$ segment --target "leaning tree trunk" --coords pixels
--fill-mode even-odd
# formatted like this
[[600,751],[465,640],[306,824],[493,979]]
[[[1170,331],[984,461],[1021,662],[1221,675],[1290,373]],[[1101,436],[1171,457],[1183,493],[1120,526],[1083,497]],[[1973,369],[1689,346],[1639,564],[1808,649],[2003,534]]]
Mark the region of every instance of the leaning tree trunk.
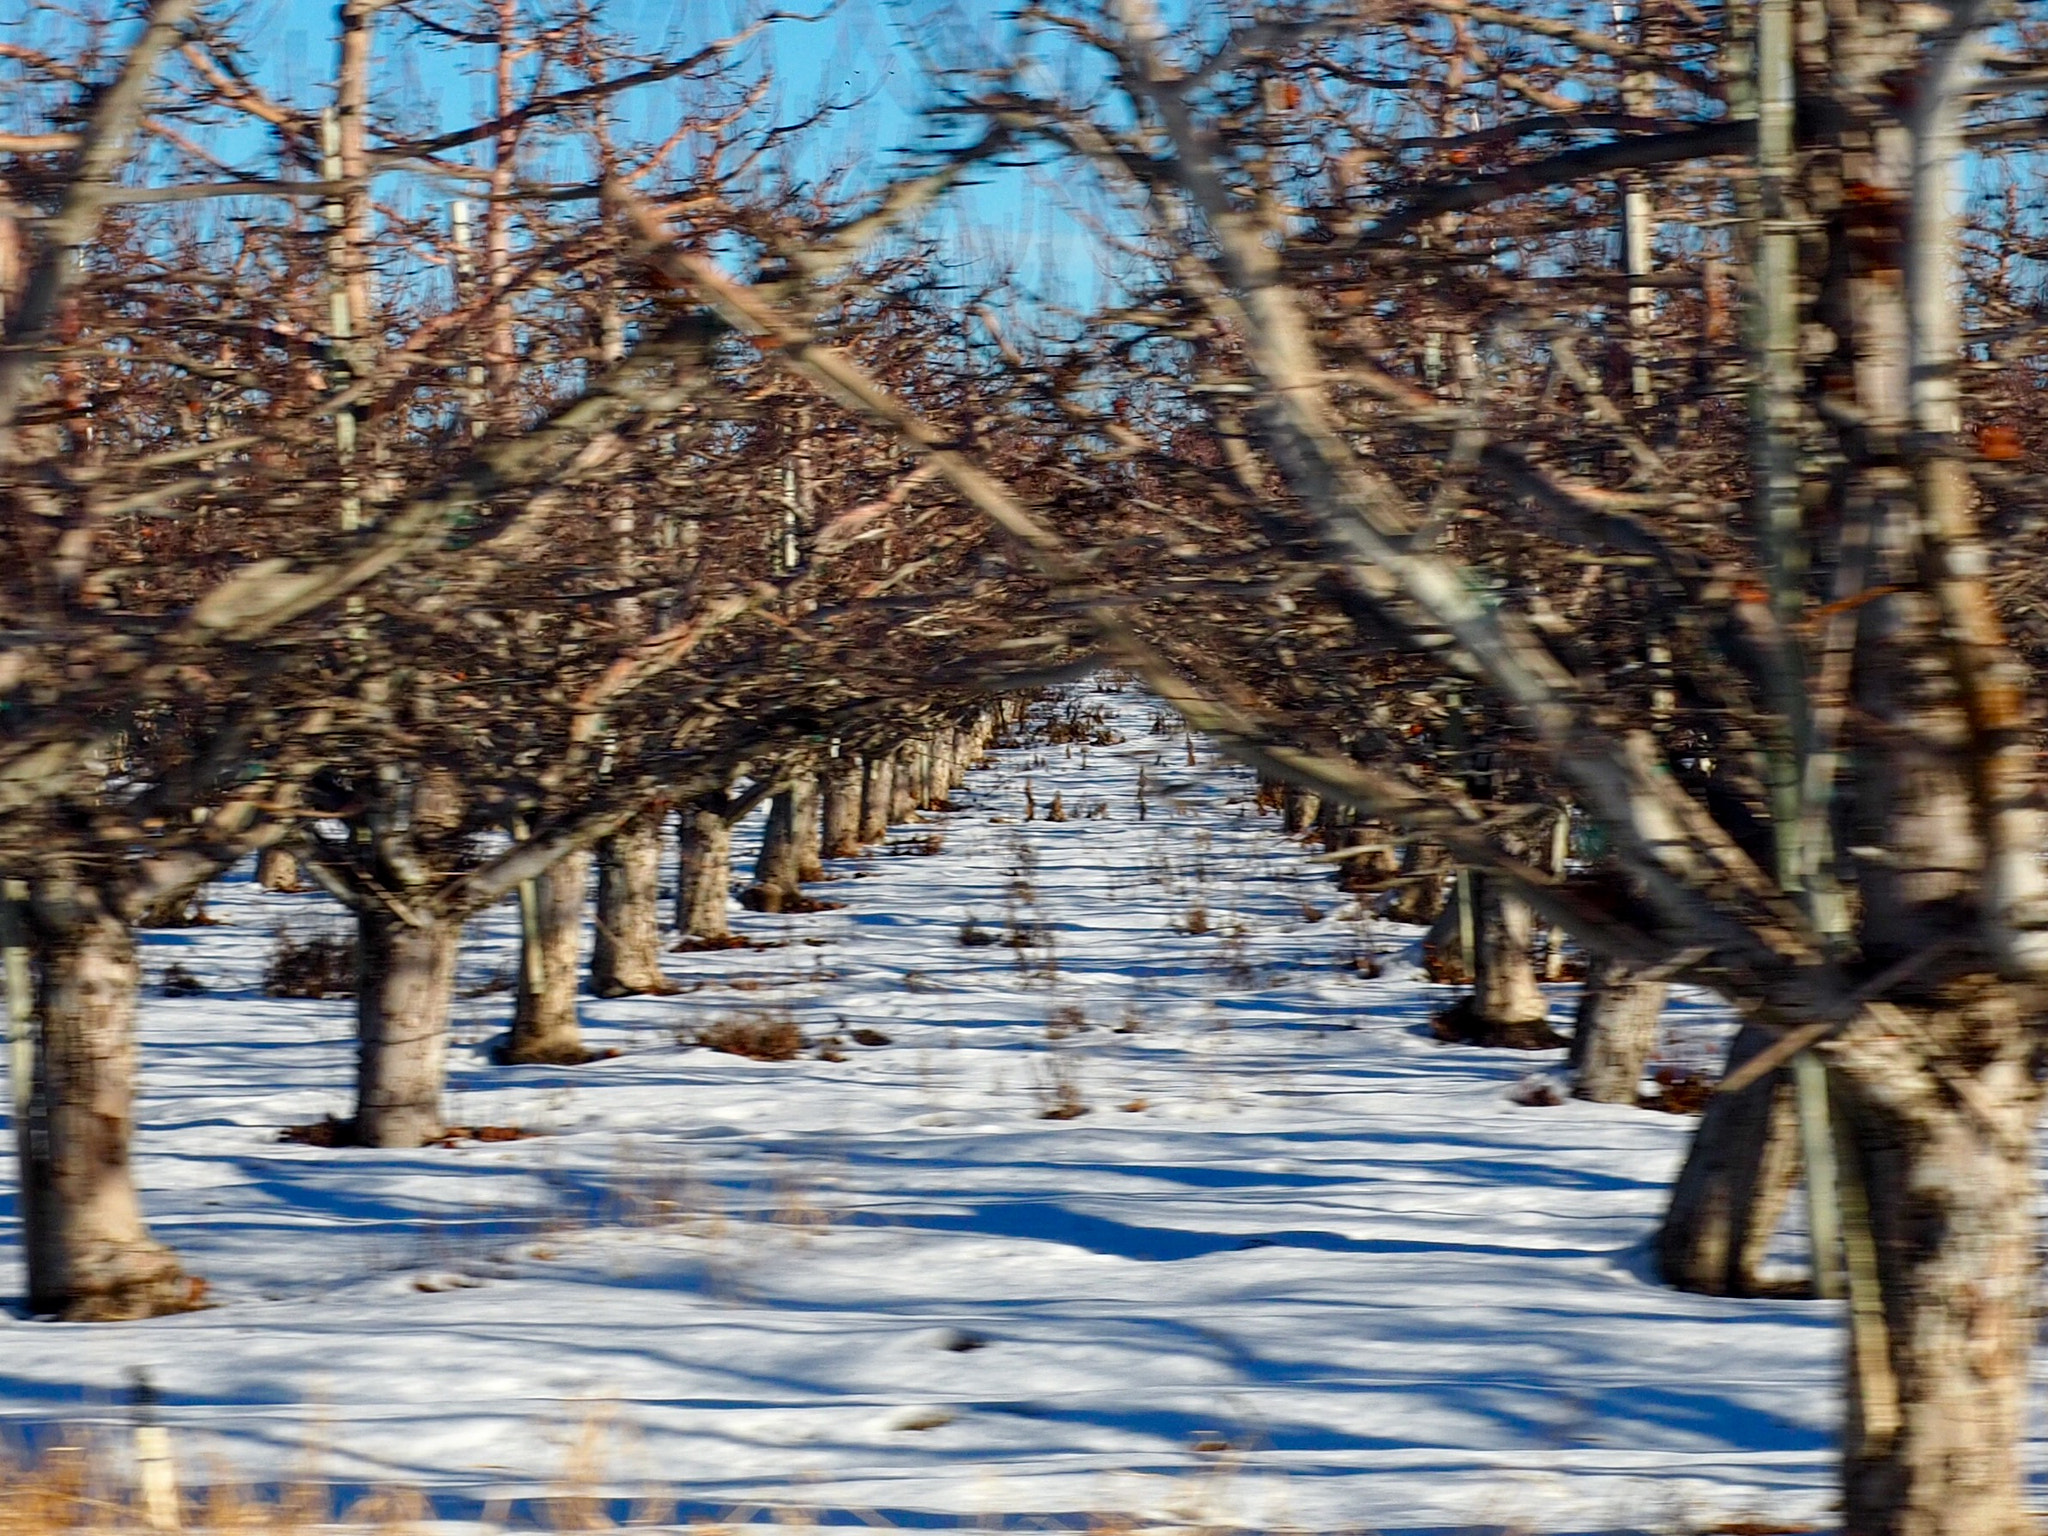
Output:
[[823,780],[821,823],[821,853],[826,858],[855,857],[861,851],[860,824],[863,799],[863,767],[857,758],[844,757],[831,761]]
[[[1724,1295],[1752,1295],[1763,1289],[1760,1267],[1801,1168],[1790,1074],[1780,1070],[1736,1093],[1711,1097],[1673,1190],[1670,1206],[1654,1243],[1659,1269],[1665,1282],[1679,1289]],[[1732,1073],[1778,1037],[1773,1030],[1745,1024],[1731,1045],[1725,1071]]]
[[500,1059],[507,1064],[540,1063],[576,1065],[588,1060],[577,1015],[578,961],[586,911],[591,855],[578,851],[561,858],[534,882],[532,913],[522,939],[520,967],[513,1022]]
[[21,1208],[30,1310],[85,1321],[133,1319],[191,1308],[202,1289],[146,1229],[130,1166],[137,1059],[135,1012],[139,977],[131,928],[88,890],[38,891],[35,952],[40,963],[35,1005],[39,1029],[26,1123],[16,1126],[21,1172]]
[[667,993],[674,990],[660,967],[659,900],[662,810],[645,812],[599,844],[597,851],[598,877],[591,975],[592,990],[601,997]]
[[886,842],[891,821],[894,792],[894,755],[887,753],[875,753],[867,756],[864,764],[858,840],[864,845],[876,845]]
[[820,782],[814,774],[803,774],[791,784],[791,834],[794,846],[797,878],[799,883],[823,880],[825,876],[821,854]]
[[1935,1084],[1917,1060],[1852,1082],[1834,1073],[1844,1159],[1844,1223],[1851,1293],[1850,1399],[1845,1446],[1845,1530],[1872,1536],[2000,1536],[2036,1529],[2024,1499],[2024,1423],[2036,1306],[2033,1145],[2042,1092],[2035,1071],[2031,1007],[1993,979],[1973,977],[1937,1003],[1908,1008],[1922,1038],[1943,1054],[1950,1087],[1968,1077],[1966,1096]]
[[358,1083],[354,1138],[362,1146],[394,1148],[419,1147],[442,1135],[441,1098],[445,1075],[445,1052],[461,924],[446,919],[414,927],[383,910],[366,908],[359,914]]
[[731,879],[730,849],[731,829],[720,808],[701,802],[683,807],[679,817],[679,859],[673,923],[681,939],[724,940],[731,937],[728,915]]
[[757,855],[752,883],[742,895],[742,902],[752,910],[775,913],[793,909],[801,899],[799,853],[797,835],[798,798],[792,789],[773,796]]
[[1574,1096],[1595,1102],[1631,1105],[1637,1103],[1641,1080],[1656,1043],[1658,1026],[1669,989],[1664,981],[1645,980],[1625,962],[1602,956],[1586,980],[1577,1011],[1570,1058],[1575,1074]]

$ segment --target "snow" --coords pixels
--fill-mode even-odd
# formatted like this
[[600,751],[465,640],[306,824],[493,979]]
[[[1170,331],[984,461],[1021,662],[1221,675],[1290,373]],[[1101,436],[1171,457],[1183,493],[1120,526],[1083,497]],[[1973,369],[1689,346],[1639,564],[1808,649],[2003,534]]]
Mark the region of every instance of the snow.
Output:
[[[1079,688],[1072,699],[1108,707],[1118,744],[1002,750],[945,812],[894,834],[895,851],[835,864],[837,912],[778,918],[735,912],[735,928],[774,947],[667,957],[683,996],[582,1003],[589,1044],[620,1054],[578,1069],[500,1068],[487,1055],[510,1010],[503,990],[458,1001],[447,1118],[546,1134],[401,1153],[282,1145],[279,1127],[349,1111],[351,1004],[267,999],[258,985],[275,926],[342,920],[323,896],[266,894],[242,871],[211,893],[223,926],[145,935],[144,1086],[136,1165],[153,1228],[211,1283],[215,1309],[141,1324],[72,1326],[0,1316],[0,1415],[48,1442],[65,1426],[120,1426],[129,1369],[150,1372],[187,1478],[328,1478],[348,1492],[415,1484],[446,1518],[493,1518],[565,1491],[644,1499],[660,1519],[774,1507],[910,1525],[992,1517],[1420,1532],[1491,1524],[1551,1532],[1678,1528],[1743,1517],[1830,1521],[1841,1339],[1833,1306],[1679,1296],[1653,1283],[1645,1247],[1693,1122],[1626,1108],[1511,1103],[1514,1082],[1556,1058],[1439,1046],[1425,1024],[1451,995],[1414,972],[1413,932],[1349,917],[1328,873],[1256,806],[1251,777],[1168,728],[1142,694]],[[838,1033],[845,1061],[754,1062],[676,1043],[717,1019],[787,1012],[813,1040]],[[472,925],[461,960],[464,993],[511,972],[517,924],[509,906]],[[1710,1057],[1727,1019],[1704,995],[1681,994],[1672,1013],[1681,1052]],[[1051,945],[961,944],[964,919],[995,936],[1037,924]],[[208,985],[204,997],[164,997],[155,983],[174,960]],[[13,1205],[0,1223],[0,1266],[20,1274]],[[1028,778],[1042,818],[1057,791],[1069,821],[1022,821]]]

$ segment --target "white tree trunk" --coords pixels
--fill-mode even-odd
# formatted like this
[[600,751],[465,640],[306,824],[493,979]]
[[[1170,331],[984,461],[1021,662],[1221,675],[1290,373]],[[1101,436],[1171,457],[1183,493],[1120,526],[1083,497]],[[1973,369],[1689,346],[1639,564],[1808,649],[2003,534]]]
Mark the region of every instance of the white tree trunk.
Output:
[[130,1170],[137,1049],[134,1029],[138,972],[131,929],[89,890],[63,884],[58,890],[38,886],[36,950],[40,974],[35,998],[38,1040],[28,1122],[16,1128],[22,1175],[22,1209],[30,1310],[86,1321],[140,1318],[190,1308],[199,1288],[147,1230]]
[[602,997],[665,993],[673,990],[660,967],[659,897],[662,811],[651,811],[635,819],[598,846],[597,906],[591,970],[592,990]]
[[828,858],[854,857],[861,851],[860,824],[863,801],[863,768],[858,759],[844,757],[831,761],[823,781],[821,829],[822,855]]
[[794,846],[797,879],[799,883],[823,880],[820,797],[819,777],[808,773],[798,777],[792,784],[790,792],[791,835]]
[[872,753],[865,759],[860,813],[859,840],[864,845],[876,845],[886,841],[892,818],[895,760],[892,753]]
[[524,937],[513,1024],[500,1058],[507,1063],[577,1064],[590,1059],[581,1036],[576,1004],[580,951],[586,913],[591,857],[586,851],[565,855],[535,882],[534,932]]
[[730,938],[729,911],[731,877],[731,829],[720,810],[701,803],[683,807],[679,819],[679,861],[673,925],[681,937],[711,940]]
[[382,910],[365,909],[358,920],[361,974],[358,992],[358,1079],[355,1139],[363,1146],[398,1148],[422,1146],[442,1135],[441,1098],[445,1075],[445,1049],[461,925],[443,920],[420,928],[406,924]]
[[1669,990],[1665,982],[1643,980],[1624,963],[1603,956],[1588,976],[1577,1012],[1571,1054],[1575,1075],[1574,1096],[1594,1102],[1635,1105],[1642,1077],[1656,1044],[1659,1022]]
[[756,858],[752,883],[742,896],[742,902],[752,910],[773,913],[792,910],[801,899],[797,818],[799,810],[796,793],[790,789],[773,797]]

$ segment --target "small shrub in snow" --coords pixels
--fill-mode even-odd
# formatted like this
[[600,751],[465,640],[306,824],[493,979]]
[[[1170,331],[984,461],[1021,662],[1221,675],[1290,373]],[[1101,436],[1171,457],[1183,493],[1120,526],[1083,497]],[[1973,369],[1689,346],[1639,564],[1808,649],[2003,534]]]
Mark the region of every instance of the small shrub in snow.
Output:
[[799,1057],[807,1043],[794,1019],[783,1013],[751,1013],[720,1020],[696,1033],[686,1041],[715,1051],[763,1061],[787,1061]]
[[284,925],[275,931],[273,948],[264,972],[263,989],[267,996],[290,998],[354,997],[358,986],[358,952],[354,936],[336,931],[317,931],[300,940]]
[[166,967],[161,984],[164,996],[185,997],[204,995],[208,990],[205,984],[181,963],[173,962]]
[[962,923],[959,930],[959,943],[966,947],[981,947],[992,946],[1000,942],[1000,935],[980,927],[975,917],[971,913]]

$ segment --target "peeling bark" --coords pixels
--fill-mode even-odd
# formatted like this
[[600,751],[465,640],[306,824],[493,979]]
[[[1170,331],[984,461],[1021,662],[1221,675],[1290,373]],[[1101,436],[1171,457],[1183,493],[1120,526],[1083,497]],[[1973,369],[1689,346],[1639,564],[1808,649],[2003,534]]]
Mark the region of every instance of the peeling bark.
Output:
[[861,851],[860,824],[863,799],[863,767],[857,759],[843,757],[830,763],[823,780],[821,819],[821,853],[825,858],[844,858],[856,856]]

